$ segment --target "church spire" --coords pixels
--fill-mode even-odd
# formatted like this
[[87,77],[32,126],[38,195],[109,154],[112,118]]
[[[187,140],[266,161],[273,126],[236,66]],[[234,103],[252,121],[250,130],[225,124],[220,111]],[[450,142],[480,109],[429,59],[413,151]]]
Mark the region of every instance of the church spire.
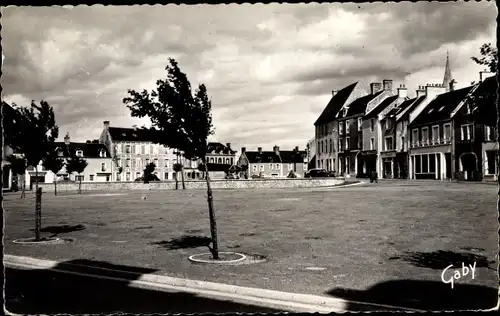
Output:
[[452,78],[451,68],[450,66],[449,57],[449,53],[447,52],[446,62],[445,69],[444,77],[443,81],[443,85],[446,89],[447,92],[453,89],[452,84],[453,86],[454,81]]

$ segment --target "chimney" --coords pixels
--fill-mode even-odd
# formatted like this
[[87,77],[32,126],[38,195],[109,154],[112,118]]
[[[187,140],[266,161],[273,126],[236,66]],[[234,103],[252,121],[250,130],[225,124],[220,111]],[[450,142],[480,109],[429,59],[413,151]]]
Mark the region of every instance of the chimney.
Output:
[[103,121],[104,130],[105,128],[106,130],[109,129],[110,123],[110,121]]
[[408,96],[407,87],[406,89],[405,85],[401,84],[399,88],[397,89],[398,93],[398,98],[404,98]]
[[423,96],[427,95],[426,94],[426,91],[423,86],[419,86],[417,90],[416,91],[416,96],[417,98]]
[[383,82],[383,90],[386,91],[392,91],[393,87],[393,80],[384,79]]
[[246,151],[246,147],[241,147],[241,154],[245,153]]
[[137,130],[137,125],[132,125],[132,128],[135,130]]
[[441,84],[429,84],[425,87],[425,94],[429,99],[430,100],[434,99],[436,96],[447,92],[447,87]]
[[276,146],[273,147],[273,152],[274,150],[275,155],[279,155],[279,146],[274,145]]
[[300,151],[299,150],[299,146],[296,146],[295,149],[296,152]]
[[70,139],[69,134],[68,132],[64,138],[64,143],[67,145],[71,144],[70,143]]
[[332,96],[335,96],[338,92],[338,90],[332,90]]
[[480,82],[481,82],[485,79],[489,77],[494,75],[496,73],[488,71],[484,70],[486,71],[482,71],[479,73],[480,77]]
[[262,147],[258,147],[258,150],[259,154],[262,154]]
[[370,90],[371,94],[375,94],[376,93],[382,89],[382,87],[381,83],[371,83],[370,86]]
[[226,143],[226,147],[229,149],[231,149],[231,143]]

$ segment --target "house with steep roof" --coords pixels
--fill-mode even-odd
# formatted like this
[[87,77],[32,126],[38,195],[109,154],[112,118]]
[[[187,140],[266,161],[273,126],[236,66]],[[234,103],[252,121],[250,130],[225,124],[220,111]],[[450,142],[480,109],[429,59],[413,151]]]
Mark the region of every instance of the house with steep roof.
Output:
[[315,128],[316,154],[315,152],[316,160],[315,166],[330,171],[337,171],[338,161],[338,140],[339,130],[337,114],[345,105],[350,103],[359,98],[368,94],[359,81],[347,86],[340,90],[332,90],[332,97],[323,111],[314,124]]
[[103,130],[98,141],[105,145],[113,159],[114,167],[111,181],[133,181],[142,176],[145,166],[150,163],[156,164],[155,175],[161,180],[167,180],[174,179],[173,165],[176,163],[183,163],[186,168],[185,173],[186,178],[188,172],[197,168],[197,164],[182,158],[177,150],[154,143],[149,135],[143,130],[134,125],[133,128],[111,127],[109,121],[103,121]]
[[[473,138],[473,125],[465,125],[465,133],[462,139],[456,139],[456,133],[452,117],[452,113],[456,107],[461,108],[467,97],[476,87],[471,86],[443,93],[432,99],[422,111],[409,123],[408,128],[410,134],[409,167],[409,175],[410,179],[450,179],[455,178],[455,172],[458,171],[454,148],[457,141],[461,143],[470,145]],[[474,170],[470,165],[467,165],[466,177],[473,175],[468,173]]]
[[261,177],[286,178],[292,170],[298,177],[304,177],[308,164],[306,151],[301,151],[298,146],[291,150],[280,150],[279,146],[274,146],[272,151],[264,151],[259,146],[257,151],[247,151],[245,147],[241,147],[241,154],[237,164],[242,170],[245,170],[243,177],[247,178],[256,177]]
[[[339,127],[339,174],[357,176],[361,176],[377,169],[377,144],[375,140],[378,139],[378,130],[375,118],[382,109],[381,105],[385,106],[385,99],[395,96],[392,90],[392,80],[383,80],[383,85],[380,83],[370,83],[370,94],[361,97],[346,105],[338,112],[337,116]],[[391,100],[388,105],[395,100]]]
[[207,162],[213,164],[222,164],[230,166],[235,164],[236,151],[231,148],[231,143],[226,143],[225,145],[219,142],[209,142],[206,156],[207,158]]
[[[38,170],[38,176],[43,178],[38,181],[48,183],[52,183],[55,181],[66,180],[88,182],[107,182],[112,181],[113,164],[111,156],[105,145],[101,144],[97,140],[84,143],[76,142],[70,142],[70,137],[68,133],[64,138],[64,142],[54,142],[56,154],[65,161],[72,156],[80,157],[87,162],[87,166],[81,174],[68,174],[64,166],[56,175],[50,170],[43,169],[42,162],[37,166]],[[28,166],[26,176],[26,183],[33,184],[36,172],[34,166]]]

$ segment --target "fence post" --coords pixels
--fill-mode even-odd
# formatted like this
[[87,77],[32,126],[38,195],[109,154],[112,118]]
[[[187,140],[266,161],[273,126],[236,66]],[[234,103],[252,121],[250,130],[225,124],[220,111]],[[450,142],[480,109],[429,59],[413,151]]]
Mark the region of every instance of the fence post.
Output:
[[36,193],[35,217],[35,240],[38,241],[41,239],[40,232],[41,234],[41,207],[42,191],[42,187],[39,187]]

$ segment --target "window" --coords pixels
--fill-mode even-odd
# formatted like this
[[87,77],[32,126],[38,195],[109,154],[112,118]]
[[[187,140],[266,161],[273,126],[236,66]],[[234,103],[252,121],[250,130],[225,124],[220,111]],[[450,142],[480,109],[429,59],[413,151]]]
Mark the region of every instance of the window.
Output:
[[83,151],[81,150],[77,150],[76,152],[76,156],[81,157],[83,157]]
[[222,158],[219,157],[217,160],[218,164],[222,164]]
[[362,129],[362,118],[360,118],[362,117],[358,118],[358,131],[361,131]]
[[473,140],[473,124],[465,124],[461,126],[461,139],[464,140]]
[[154,144],[156,145],[152,145],[153,149],[153,154],[158,154],[158,145]]
[[491,175],[491,174],[495,174],[496,170],[495,166],[496,158],[496,152],[494,151],[486,151],[486,157],[487,163],[486,170],[486,174]]
[[375,149],[374,142],[374,138],[370,138],[370,150],[374,150]]
[[288,165],[288,170],[292,170],[293,169],[293,165],[294,164],[290,163]]
[[164,162],[164,166],[165,168],[169,168],[169,159],[165,159]]
[[130,181],[131,174],[129,173],[131,172],[126,172],[126,181]]
[[150,159],[148,158],[146,158],[145,162],[145,166],[149,164],[150,163]]
[[435,173],[436,171],[436,158],[435,154],[431,154],[427,157],[429,157],[429,173]]
[[421,173],[421,160],[422,160],[420,155],[416,155],[415,158],[415,173]]
[[106,171],[106,163],[101,163],[101,171],[104,171],[102,172]]
[[427,155],[422,155],[422,168],[421,172],[423,173],[427,173],[429,172],[428,168],[428,164],[429,156]]
[[348,120],[346,120],[346,134],[349,134],[350,130],[350,121]]
[[141,148],[141,154],[144,155],[145,153],[145,145],[142,145]]
[[495,135],[494,130],[495,130],[494,128],[489,126],[485,126],[485,140],[487,141],[491,141],[495,140]]
[[82,175],[79,175],[75,176],[75,181],[84,181],[84,176]]
[[280,170],[280,164],[276,164],[276,170]]
[[257,165],[253,165],[252,167],[254,168],[252,168],[253,172],[256,172],[257,170]]
[[153,162],[156,167],[160,166],[158,164],[158,160],[156,157]]
[[333,142],[331,138],[329,141],[330,153],[333,153]]
[[274,165],[273,164],[269,164],[269,168],[270,170],[274,170]]
[[125,148],[125,152],[126,154],[130,154],[131,150],[130,145],[126,145]]
[[168,180],[169,178],[169,176],[168,172],[164,172],[164,180]]
[[429,140],[428,129],[428,127],[423,127],[422,130],[421,137],[421,141],[423,145],[427,145]]
[[371,119],[370,120],[370,131],[373,132],[374,130],[374,123],[375,123],[373,118]]
[[385,140],[385,149],[386,151],[390,151],[393,150],[393,138],[391,137],[386,137]]
[[316,149],[318,155],[320,152],[320,143],[318,140],[317,145],[317,151]]
[[264,171],[264,165],[259,165],[259,171]]
[[110,175],[106,175],[106,181],[109,182],[110,180]]
[[128,158],[127,157],[125,167],[130,167],[130,164],[131,160],[132,159]]
[[135,153],[139,154],[139,151],[137,149],[137,145],[135,146],[132,145],[131,150],[133,151],[130,153],[135,154],[137,154]]
[[350,137],[346,137],[345,142],[345,146],[346,150],[349,150],[350,148],[350,143],[349,145],[350,141]]
[[121,145],[117,145],[116,147],[115,145],[116,151],[119,155],[120,153],[121,155],[122,150]]
[[413,129],[412,134],[412,139],[411,141],[414,146],[417,146],[419,142],[418,139],[418,129]]
[[339,134],[342,135],[343,135],[344,131],[344,122],[339,122]]
[[438,144],[439,142],[439,126],[437,125],[432,127],[432,143],[434,144]]
[[357,143],[358,149],[362,149],[362,137],[358,136],[357,141]]
[[447,123],[448,124],[444,124],[443,134],[443,138],[445,142],[447,142],[451,140],[451,124]]
[[136,173],[135,177],[138,178],[142,175],[141,174],[140,172],[136,172]]
[[94,181],[94,175],[89,175],[89,179],[90,181]]
[[340,151],[344,151],[344,144],[345,144],[343,139],[341,137],[339,140],[339,149]]
[[405,151],[403,150],[405,150],[405,137],[403,136],[401,136],[401,150]]
[[150,144],[152,145],[147,146],[149,147],[149,151],[148,154],[153,154],[154,150],[154,145]]
[[226,158],[225,161],[226,164],[229,164],[229,158]]

